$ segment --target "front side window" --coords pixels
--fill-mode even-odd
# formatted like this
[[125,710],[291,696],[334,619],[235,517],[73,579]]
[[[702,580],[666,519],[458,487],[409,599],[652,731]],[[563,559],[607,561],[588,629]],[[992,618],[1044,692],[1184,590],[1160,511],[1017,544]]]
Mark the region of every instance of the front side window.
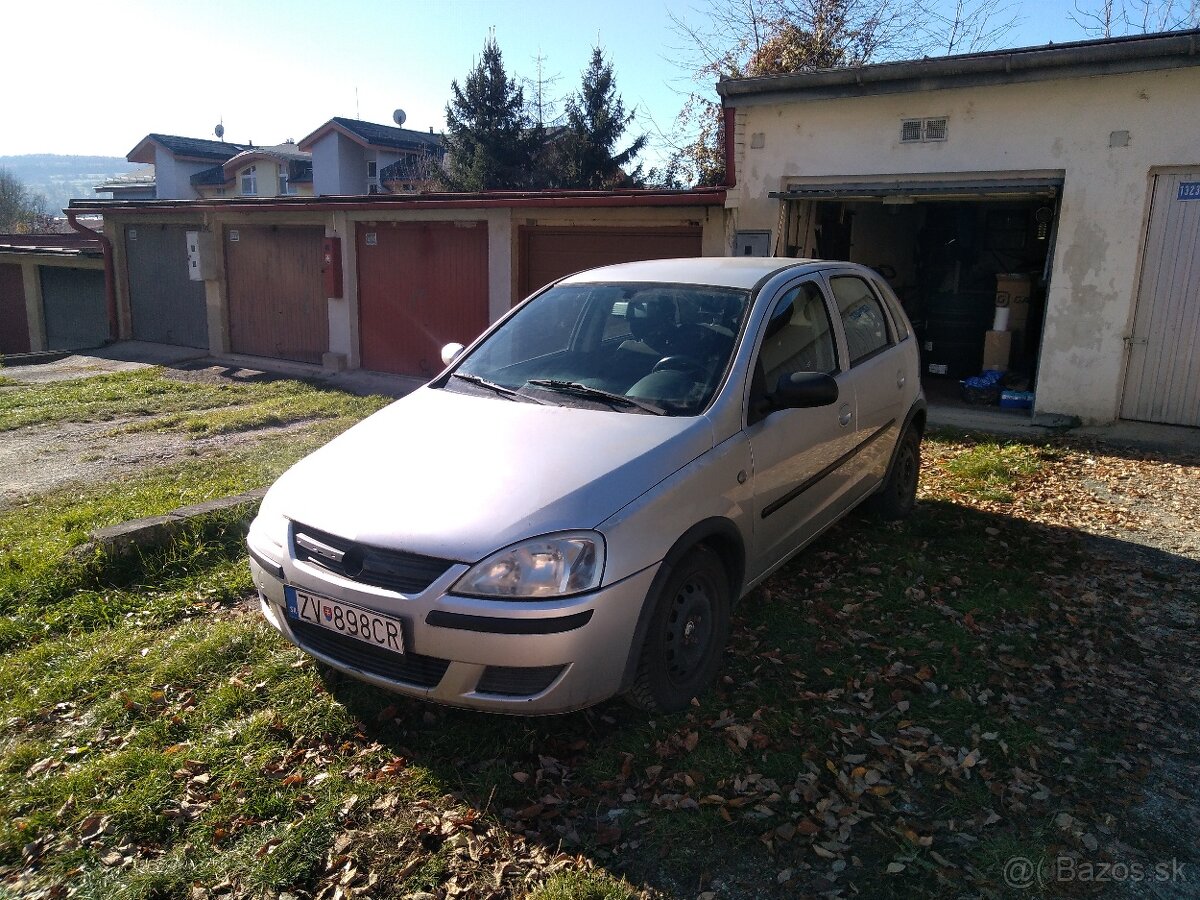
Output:
[[771,391],[782,375],[800,372],[817,372],[832,374],[838,370],[833,330],[823,294],[817,282],[806,281],[786,292],[777,303],[769,319],[759,357],[763,370],[766,390]]
[[241,194],[249,196],[257,195],[257,183],[256,166],[250,166],[241,173]]
[[845,331],[851,367],[889,345],[890,341],[886,318],[878,299],[865,280],[856,276],[835,276],[830,278],[830,283]]
[[723,380],[748,308],[750,295],[744,290],[676,284],[599,283],[556,286],[540,295],[513,315],[460,365],[446,385],[450,389],[476,393],[503,388],[515,399],[673,415],[697,415],[707,407]]

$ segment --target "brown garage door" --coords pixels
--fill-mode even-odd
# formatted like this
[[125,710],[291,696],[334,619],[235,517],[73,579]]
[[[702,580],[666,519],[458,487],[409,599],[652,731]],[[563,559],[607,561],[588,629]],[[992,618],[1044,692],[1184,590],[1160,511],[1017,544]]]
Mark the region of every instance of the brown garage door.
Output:
[[22,267],[16,264],[0,264],[0,354],[9,353],[26,353],[30,350],[28,325]]
[[448,342],[470,343],[488,324],[488,239],[486,222],[361,223],[356,230],[362,367],[368,369],[430,378],[443,368],[439,351]]
[[322,228],[257,226],[227,229],[224,241],[228,287],[230,342],[232,352],[319,364],[328,348],[328,311],[319,270],[324,232]]
[[702,252],[702,229],[698,227],[618,228],[555,228],[527,227],[520,230],[520,261],[518,301],[549,282],[581,270],[603,265],[641,260],[699,256]]

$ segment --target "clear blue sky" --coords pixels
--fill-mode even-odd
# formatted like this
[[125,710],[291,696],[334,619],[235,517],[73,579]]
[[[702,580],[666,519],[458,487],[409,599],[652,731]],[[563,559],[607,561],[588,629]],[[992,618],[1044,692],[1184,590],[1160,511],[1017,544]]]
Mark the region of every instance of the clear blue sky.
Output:
[[[0,99],[0,155],[35,153],[124,155],[150,131],[208,138],[222,117],[228,141],[270,144],[305,135],[336,114],[387,123],[398,106],[407,111],[407,128],[442,130],[451,79],[464,80],[493,26],[510,74],[533,77],[539,53],[559,95],[574,89],[596,41],[610,54],[626,107],[638,107],[644,131],[669,130],[690,85],[686,72],[674,64],[680,39],[672,30],[668,12],[687,18],[701,5],[687,0],[599,0],[344,0],[290,0],[284,3],[261,0],[127,0],[123,2],[15,0],[4,11],[6,88]],[[1012,7],[1024,19],[1002,46],[1022,46],[1087,37],[1068,17],[1071,0],[1018,0]]]

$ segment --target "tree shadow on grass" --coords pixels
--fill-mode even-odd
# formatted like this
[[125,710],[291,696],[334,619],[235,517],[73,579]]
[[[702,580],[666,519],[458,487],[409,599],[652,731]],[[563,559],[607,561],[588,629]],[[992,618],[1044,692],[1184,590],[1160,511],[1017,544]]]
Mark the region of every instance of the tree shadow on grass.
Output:
[[[923,502],[909,521],[892,526],[856,515],[834,528],[741,603],[719,685],[688,712],[652,718],[616,700],[570,715],[535,719],[489,715],[407,700],[343,678],[333,692],[361,721],[366,734],[407,761],[410,774],[432,794],[449,794],[489,817],[510,835],[547,850],[581,854],[635,885],[677,895],[788,897],[835,888],[871,896],[1003,887],[1003,856],[1072,853],[1097,862],[1200,858],[1194,837],[1169,823],[1196,820],[1200,802],[1173,799],[1177,816],[1152,820],[1182,766],[1191,772],[1197,761],[1194,639],[1200,563],[1151,549],[1111,556],[1091,536],[943,502]],[[1157,778],[1170,758],[1172,778]]]

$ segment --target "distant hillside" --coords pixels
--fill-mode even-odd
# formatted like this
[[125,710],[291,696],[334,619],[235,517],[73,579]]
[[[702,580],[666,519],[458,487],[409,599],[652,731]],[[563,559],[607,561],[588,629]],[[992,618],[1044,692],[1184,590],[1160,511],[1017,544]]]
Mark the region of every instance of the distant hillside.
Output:
[[67,206],[71,198],[106,199],[108,195],[97,195],[94,190],[96,184],[114,175],[128,173],[139,167],[120,157],[43,154],[29,154],[13,156],[0,156],[0,168],[8,170],[25,184],[31,193],[45,195],[49,209],[55,212]]

